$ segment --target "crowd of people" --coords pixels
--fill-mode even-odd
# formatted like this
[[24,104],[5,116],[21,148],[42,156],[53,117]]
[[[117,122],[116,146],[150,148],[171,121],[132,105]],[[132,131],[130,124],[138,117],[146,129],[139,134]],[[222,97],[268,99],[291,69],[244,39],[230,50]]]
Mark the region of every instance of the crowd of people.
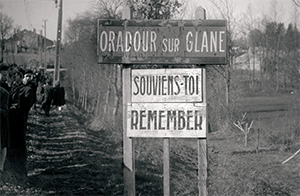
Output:
[[[58,107],[59,111],[65,103],[65,94],[64,89],[58,81],[53,88],[51,77],[50,77],[42,72],[37,72],[36,70],[26,69],[15,65],[7,66],[1,65],[0,79],[1,83],[0,90],[1,106],[0,104],[1,112],[1,134],[0,165],[0,179],[2,174],[6,157],[18,167],[12,169],[20,170],[18,172],[26,172],[26,168],[19,167],[21,165],[25,165],[26,159],[26,141],[25,137],[26,135],[28,114],[31,108],[36,109],[37,102],[41,104],[42,113],[47,117],[49,116],[50,107],[53,106]],[[41,100],[37,101],[37,94],[41,94]]]

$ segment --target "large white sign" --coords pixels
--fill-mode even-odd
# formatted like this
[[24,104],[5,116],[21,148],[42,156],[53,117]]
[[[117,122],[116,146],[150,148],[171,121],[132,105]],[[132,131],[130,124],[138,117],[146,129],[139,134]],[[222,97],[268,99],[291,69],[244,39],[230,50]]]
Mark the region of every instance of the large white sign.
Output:
[[190,138],[206,138],[206,106],[203,102],[203,85],[202,68],[190,68],[188,69],[144,69],[132,70],[131,79],[131,101],[127,108],[127,137],[157,137]]

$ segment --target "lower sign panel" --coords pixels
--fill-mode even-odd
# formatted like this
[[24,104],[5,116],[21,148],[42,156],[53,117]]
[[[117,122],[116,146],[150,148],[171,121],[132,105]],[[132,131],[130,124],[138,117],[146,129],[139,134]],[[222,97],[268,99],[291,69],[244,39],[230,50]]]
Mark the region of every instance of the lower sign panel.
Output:
[[128,106],[127,119],[127,137],[147,137],[170,138],[206,138],[206,106],[201,103],[133,103]]

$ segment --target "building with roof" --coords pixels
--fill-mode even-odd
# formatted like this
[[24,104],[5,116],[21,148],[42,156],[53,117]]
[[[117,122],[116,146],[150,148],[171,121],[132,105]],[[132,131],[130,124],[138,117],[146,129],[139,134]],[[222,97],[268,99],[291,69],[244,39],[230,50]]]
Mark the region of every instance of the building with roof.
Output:
[[53,63],[55,58],[55,52],[52,51],[53,50],[55,51],[55,42],[49,39],[44,37],[41,31],[39,35],[34,28],[33,31],[32,31],[26,29],[22,30],[16,30],[13,35],[9,38],[5,40],[3,55],[3,64],[11,64],[24,65],[29,68],[36,69],[44,68],[49,62]]

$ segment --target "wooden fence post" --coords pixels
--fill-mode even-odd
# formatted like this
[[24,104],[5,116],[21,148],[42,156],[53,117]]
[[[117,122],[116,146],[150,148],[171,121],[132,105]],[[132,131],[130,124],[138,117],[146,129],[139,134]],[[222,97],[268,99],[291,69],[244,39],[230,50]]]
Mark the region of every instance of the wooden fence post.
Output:
[[[206,196],[208,195],[207,188],[207,139],[205,138],[200,138],[197,140],[198,150],[198,184],[199,196]],[[203,73],[203,102],[206,106],[207,108],[207,101],[206,97],[207,93],[206,84],[207,76],[206,67],[205,65],[203,69],[202,67]],[[196,9],[195,14],[195,18],[198,19],[205,20],[206,18],[206,10],[200,6]],[[208,120],[207,118],[205,125],[204,124],[206,132],[207,131],[208,125]]]
[[[207,188],[207,139],[205,138],[200,138],[197,140],[198,148],[198,184],[199,196],[206,196],[208,195]],[[206,95],[206,67],[204,67],[203,70],[203,103],[206,104],[207,104]],[[208,118],[204,126],[206,127],[205,129],[207,132],[208,124]]]
[[[132,196],[136,195],[135,184],[135,158],[134,143],[133,139],[127,137],[127,111],[128,105],[131,101],[130,83],[131,77],[131,68],[132,67],[123,65],[122,75],[123,74],[122,80],[123,78],[122,82],[123,90],[122,88],[123,98],[123,161],[124,165],[123,170],[124,194],[124,195],[128,196]],[[131,19],[131,13],[132,15],[130,8],[127,7],[123,9],[122,14],[122,18],[125,19]]]
[[168,138],[164,138],[163,141],[163,166],[164,164],[163,173],[164,179],[163,183],[164,187],[164,196],[170,196],[170,139]]

